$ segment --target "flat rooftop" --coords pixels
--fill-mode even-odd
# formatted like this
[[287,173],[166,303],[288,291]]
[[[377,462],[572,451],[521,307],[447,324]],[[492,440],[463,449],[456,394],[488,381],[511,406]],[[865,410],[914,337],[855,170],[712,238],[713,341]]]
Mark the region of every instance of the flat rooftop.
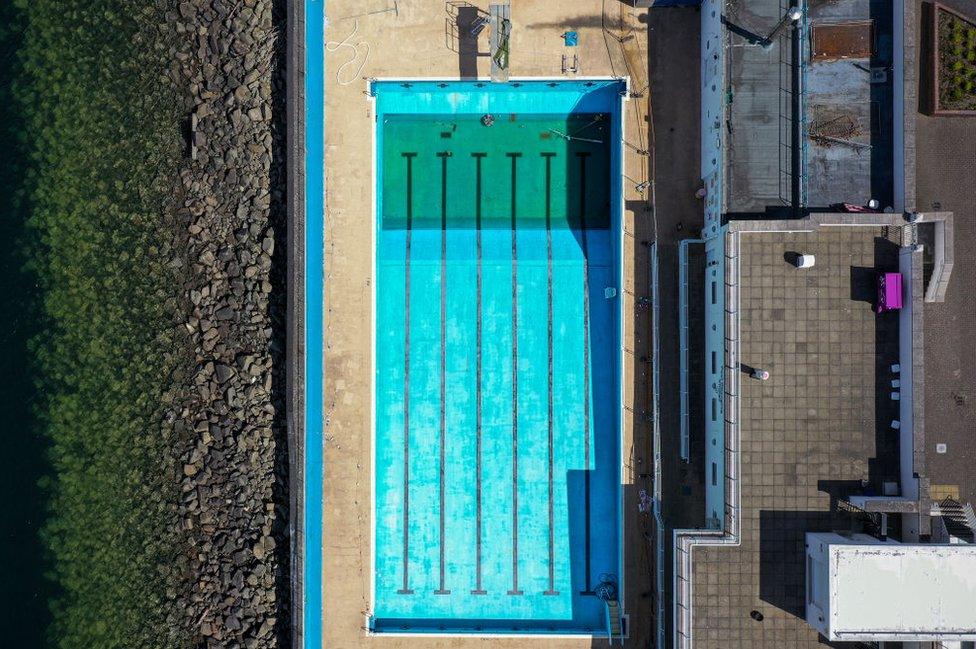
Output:
[[890,0],[844,0],[812,3],[808,16],[808,37],[804,47],[811,58],[804,67],[803,95],[805,203],[811,207],[825,207],[841,203],[864,205],[872,198],[877,199],[883,207],[891,205],[893,192],[893,122],[892,107],[893,87],[890,70],[892,63],[892,6]]
[[[976,258],[968,254],[956,254],[945,301],[924,303],[925,335],[925,464],[930,483],[930,496],[936,499],[951,496],[976,505],[976,439],[973,434],[973,422],[976,418],[976,347],[972,342],[976,337],[976,300],[972,299],[971,289],[976,283]],[[918,173],[918,210],[945,210],[954,212],[954,238],[957,251],[970,250],[976,243],[976,203],[973,199],[972,180],[976,175],[976,158],[970,154],[972,143],[976,143],[976,120],[935,117],[919,114],[917,118]],[[976,18],[976,0],[943,0],[943,4]],[[945,444],[945,452],[939,452],[937,444]]]
[[967,544],[952,546],[884,543],[878,542],[865,546],[840,542],[829,546],[828,575],[830,632],[833,637],[851,640],[859,634],[884,635],[892,639],[915,634],[971,634],[976,625],[976,610],[972,605],[976,592],[976,546]]
[[866,205],[873,197],[885,208],[893,203],[893,159],[892,4],[887,0],[835,0],[810,2],[800,28],[788,25],[767,41],[789,4],[774,0],[729,3],[725,23],[728,36],[728,81],[726,140],[726,212],[733,214],[781,213],[794,207],[825,208],[843,203]]
[[[735,548],[699,547],[694,552],[693,632],[696,647],[818,647],[818,634],[804,621],[804,534],[810,532],[856,529],[856,521],[831,505],[841,495],[881,489],[883,482],[898,479],[897,436],[888,426],[897,416],[896,402],[890,401],[890,364],[898,361],[898,323],[896,313],[877,316],[871,307],[876,272],[897,270],[900,229],[876,227],[823,227],[812,233],[742,233],[740,241],[740,356],[745,371],[754,366],[771,372],[768,382],[742,377],[740,409],[741,497],[741,545]],[[787,261],[794,253],[815,254],[815,267],[799,270]],[[755,610],[765,617],[760,623],[749,616]]]
[[794,110],[791,99],[794,84],[792,30],[786,29],[765,48],[756,43],[757,38],[766,37],[782,17],[784,9],[780,0],[750,0],[750,2],[729,3],[726,22],[730,45],[727,52],[730,90],[728,113],[726,173],[728,212],[757,213],[770,206],[791,206],[791,181],[792,149],[790,124]]

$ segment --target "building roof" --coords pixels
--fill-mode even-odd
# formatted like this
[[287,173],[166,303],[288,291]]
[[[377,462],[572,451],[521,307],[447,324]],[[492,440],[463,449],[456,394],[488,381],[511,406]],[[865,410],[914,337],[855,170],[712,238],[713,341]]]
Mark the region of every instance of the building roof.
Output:
[[[741,534],[739,547],[699,547],[693,555],[693,636],[696,649],[734,647],[822,647],[817,632],[804,619],[805,533],[853,529],[855,522],[831,503],[869,482],[879,494],[885,481],[898,480],[897,438],[886,433],[897,414],[897,404],[888,398],[890,376],[879,372],[898,360],[898,317],[893,314],[876,315],[869,305],[875,270],[896,270],[900,229],[875,227],[824,227],[812,232],[746,232],[739,234],[739,279],[740,357],[743,366],[764,368],[772,374],[768,382],[742,378],[738,416],[742,472],[739,477]],[[791,253],[814,254],[816,266],[800,270],[787,261]],[[764,615],[763,622],[751,617],[752,610]]]
[[887,635],[893,640],[932,640],[950,636],[957,640],[976,639],[976,549],[976,545],[832,544],[829,549],[830,627],[831,640],[860,639],[854,636],[871,635],[875,640]]

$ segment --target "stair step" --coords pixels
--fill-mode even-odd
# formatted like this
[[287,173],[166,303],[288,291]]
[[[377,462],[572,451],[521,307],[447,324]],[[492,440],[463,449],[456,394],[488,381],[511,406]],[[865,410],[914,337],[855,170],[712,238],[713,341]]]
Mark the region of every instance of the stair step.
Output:
[[976,542],[976,517],[973,513],[973,507],[968,503],[964,504],[948,496],[938,503],[938,510],[946,530],[951,536],[970,543]]
[[619,602],[615,600],[605,600],[608,617],[608,629],[611,641],[612,643],[614,637],[622,637],[622,628],[619,604]]

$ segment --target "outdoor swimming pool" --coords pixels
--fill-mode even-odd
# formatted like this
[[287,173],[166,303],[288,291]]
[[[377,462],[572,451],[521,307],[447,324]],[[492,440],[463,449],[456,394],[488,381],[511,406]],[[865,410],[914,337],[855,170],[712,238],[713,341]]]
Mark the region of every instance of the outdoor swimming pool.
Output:
[[620,272],[620,109],[622,81],[563,82],[525,81],[499,86],[475,82],[375,81],[371,88],[376,107],[376,162],[373,608],[369,626],[376,632],[606,633],[604,597],[620,586]]

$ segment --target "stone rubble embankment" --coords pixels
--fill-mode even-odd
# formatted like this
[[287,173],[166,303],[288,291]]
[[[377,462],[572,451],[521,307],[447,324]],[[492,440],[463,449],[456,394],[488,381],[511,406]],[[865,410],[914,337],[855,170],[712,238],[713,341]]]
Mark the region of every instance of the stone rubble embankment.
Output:
[[182,627],[198,647],[287,647],[289,620],[288,566],[287,453],[284,407],[285,244],[284,95],[284,6],[269,0],[197,0],[183,2],[166,17],[179,42],[172,51],[176,86],[183,91],[187,115],[188,154],[180,176],[186,229],[184,248],[188,283],[185,288],[186,328],[195,350],[191,381],[177,417],[182,438],[179,517],[193,552],[184,565],[186,592],[176,592]]

